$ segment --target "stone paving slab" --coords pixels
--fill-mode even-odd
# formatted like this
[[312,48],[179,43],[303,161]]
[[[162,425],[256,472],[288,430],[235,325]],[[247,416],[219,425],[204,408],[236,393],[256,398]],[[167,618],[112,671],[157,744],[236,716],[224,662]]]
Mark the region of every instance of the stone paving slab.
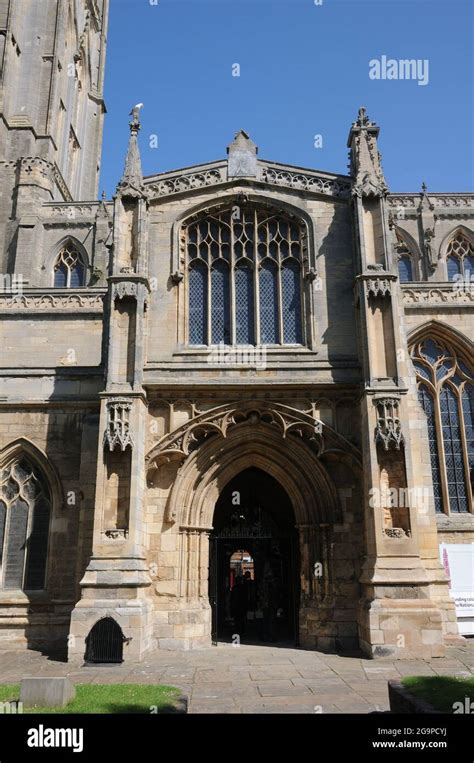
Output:
[[250,671],[250,680],[258,682],[264,680],[286,679],[290,679],[295,676],[295,667],[294,665],[282,667],[278,665],[259,669],[252,668]]
[[66,676],[74,683],[162,683],[175,686],[189,697],[189,713],[318,713],[364,713],[389,710],[387,679],[413,674],[474,676],[474,640],[461,647],[450,647],[446,658],[427,660],[394,660],[383,658],[375,661],[358,656],[327,655],[320,652],[265,646],[242,645],[237,648],[227,644],[195,651],[181,652],[155,652],[140,663],[126,663],[116,666],[84,667],[52,659],[32,651],[0,651],[0,683],[18,683],[25,676]]
[[298,696],[310,694],[310,690],[304,686],[296,686],[289,680],[285,680],[266,680],[257,684],[260,693],[263,697],[278,696],[287,698],[295,695]]

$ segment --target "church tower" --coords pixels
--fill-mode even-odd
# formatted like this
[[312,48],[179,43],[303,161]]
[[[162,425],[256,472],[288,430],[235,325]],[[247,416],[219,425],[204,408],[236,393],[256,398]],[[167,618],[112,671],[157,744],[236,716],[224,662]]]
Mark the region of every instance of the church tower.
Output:
[[94,200],[97,195],[105,105],[103,98],[107,25],[109,0],[7,0],[0,4],[0,223],[1,247],[8,267],[8,252],[14,244],[18,218],[34,213],[35,204],[50,201]]

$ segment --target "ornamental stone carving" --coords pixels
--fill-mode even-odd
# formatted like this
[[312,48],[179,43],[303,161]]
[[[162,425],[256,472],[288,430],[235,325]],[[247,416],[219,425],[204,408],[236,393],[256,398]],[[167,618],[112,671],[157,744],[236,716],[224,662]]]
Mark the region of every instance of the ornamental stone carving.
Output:
[[463,305],[472,306],[474,302],[474,286],[470,284],[465,284],[462,282],[458,284],[454,283],[444,286],[434,287],[430,284],[425,284],[417,286],[417,288],[406,288],[402,286],[402,296],[405,307],[452,306],[458,308]]
[[367,298],[374,297],[383,297],[390,296],[392,287],[391,288],[391,283],[397,280],[397,276],[385,272],[382,265],[377,264],[375,265],[368,265],[366,269],[370,271],[370,274],[364,274],[357,276],[356,281],[364,281]]
[[92,219],[96,214],[99,207],[99,203],[89,204],[71,203],[57,203],[53,205],[46,206],[46,209],[50,217],[55,217],[65,219],[90,218]]
[[73,293],[69,290],[62,293],[59,289],[52,293],[33,293],[25,292],[13,294],[0,294],[0,312],[7,310],[9,311],[22,310],[32,311],[55,310],[59,311],[64,310],[78,310],[98,312],[102,312],[103,309],[105,290],[101,289],[96,291]]
[[366,279],[366,289],[367,297],[381,297],[390,296],[391,292],[391,284],[390,279],[385,276],[379,277],[373,277]]
[[262,167],[260,178],[265,182],[276,185],[328,195],[338,198],[349,198],[350,194],[350,188],[348,182],[323,177],[317,174],[301,173],[288,170],[280,170],[270,167]]
[[112,453],[118,446],[121,451],[125,451],[127,447],[133,448],[134,443],[131,431],[130,416],[132,408],[132,403],[129,399],[116,399],[107,403],[107,422],[106,429],[104,433],[103,444],[105,448],[107,446]]
[[257,173],[257,158],[258,148],[245,131],[241,130],[236,135],[234,141],[227,147],[228,159],[228,178],[239,177],[256,177]]
[[225,439],[230,428],[243,424],[257,425],[264,424],[279,430],[283,438],[294,436],[305,440],[319,457],[328,452],[349,452],[358,462],[359,454],[357,449],[340,435],[309,414],[277,402],[270,403],[260,400],[243,403],[225,404],[199,414],[185,424],[162,438],[150,452],[146,458],[147,467],[176,458],[183,461],[207,439],[215,435]]
[[386,196],[388,189],[384,176],[381,161],[381,155],[378,149],[377,142],[379,127],[369,119],[365,107],[360,107],[356,121],[352,124],[348,140],[348,146],[351,150],[349,156],[351,177],[353,178],[352,195],[359,198],[370,197],[376,198]]
[[410,532],[406,531],[402,528],[384,528],[383,531],[384,536],[388,538],[405,539],[410,537]]
[[[434,195],[430,194],[430,199],[433,209],[442,209],[455,210],[464,209],[468,211],[474,207],[474,194],[470,195],[465,194],[463,195],[452,194]],[[392,195],[391,193],[387,198],[387,203],[390,208],[397,208],[409,211],[419,210],[420,202],[420,194]]]
[[[256,176],[257,181],[289,188],[323,194],[335,198],[346,199],[350,198],[350,182],[341,178],[329,178],[321,174],[282,169],[263,164],[257,161]],[[158,198],[226,182],[226,164],[201,172],[185,173],[145,183],[151,198]],[[248,176],[248,170],[240,171],[236,177]]]
[[161,197],[212,185],[219,183],[224,182],[224,179],[220,169],[213,169],[199,173],[185,173],[146,185],[151,198]]
[[412,210],[417,208],[419,204],[419,194],[415,194],[411,195],[405,195],[401,196],[389,195],[387,198],[387,203],[389,207],[412,209]]
[[117,299],[121,300],[127,297],[138,299],[138,283],[126,280],[116,283],[112,283],[112,301],[115,301]]
[[115,528],[111,529],[103,530],[103,535],[109,540],[115,540],[124,541],[128,536],[128,530],[120,528]]
[[391,447],[399,451],[404,439],[401,429],[400,419],[398,415],[399,399],[395,397],[383,397],[374,399],[374,404],[377,409],[377,423],[375,433],[375,441],[376,445],[381,444],[384,450],[388,451]]

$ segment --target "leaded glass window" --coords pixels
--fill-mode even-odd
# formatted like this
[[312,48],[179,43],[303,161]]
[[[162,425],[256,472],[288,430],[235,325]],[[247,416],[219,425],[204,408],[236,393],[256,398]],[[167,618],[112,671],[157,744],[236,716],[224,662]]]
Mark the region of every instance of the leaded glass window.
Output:
[[248,263],[242,263],[235,269],[235,282],[236,344],[253,344],[254,340],[254,302],[253,275],[251,267]]
[[441,488],[440,465],[436,431],[435,414],[435,408],[433,396],[428,390],[426,386],[422,384],[419,388],[419,398],[427,418],[428,436],[433,485],[434,500],[436,512],[442,512],[442,495]]
[[56,260],[54,267],[54,287],[59,288],[79,288],[84,286],[85,274],[85,269],[83,260],[81,254],[70,240],[62,248]]
[[447,260],[447,273],[449,281],[457,280],[459,276],[469,279],[474,279],[474,247],[463,232],[459,231],[451,240],[448,245],[446,254]]
[[198,216],[187,223],[184,229],[184,238],[187,262],[188,320],[188,340],[191,345],[226,344],[300,345],[304,343],[302,266],[304,231],[300,222],[282,212],[264,209],[248,204],[243,208],[228,208],[215,213]]
[[412,263],[409,257],[404,255],[400,257],[398,262],[399,278],[401,283],[409,282],[413,280],[413,276]]
[[474,382],[473,373],[448,343],[436,339],[425,339],[412,349],[412,358],[419,383],[419,398],[427,419],[429,445],[436,511],[447,513],[464,513],[472,510],[474,461]]
[[40,590],[44,588],[45,580],[51,502],[48,488],[40,472],[24,457],[1,470],[0,481],[0,588],[9,589]]
[[290,259],[284,262],[282,270],[282,291],[283,313],[284,343],[291,344],[297,344],[302,342],[301,305],[300,274],[300,268],[298,263]]
[[217,344],[222,343],[229,344],[230,337],[230,333],[229,268],[226,262],[222,261],[217,261],[213,266],[211,272],[211,294],[212,316],[212,343]]
[[278,343],[279,329],[278,290],[278,270],[275,262],[269,260],[262,265],[259,274],[259,281],[260,321],[260,333],[263,344],[274,344]]
[[207,285],[208,275],[207,268],[203,262],[196,261],[192,263],[189,272],[189,305],[190,343],[196,345],[208,343],[207,330],[208,314],[207,303],[208,283]]

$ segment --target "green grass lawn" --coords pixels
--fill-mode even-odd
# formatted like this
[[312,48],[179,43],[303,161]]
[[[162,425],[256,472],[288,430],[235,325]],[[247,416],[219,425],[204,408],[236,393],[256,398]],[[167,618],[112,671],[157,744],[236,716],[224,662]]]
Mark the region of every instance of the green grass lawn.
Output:
[[453,709],[454,703],[460,702],[464,706],[466,696],[470,701],[474,701],[474,677],[470,678],[459,678],[452,676],[413,676],[403,678],[401,682],[405,688],[417,697],[427,702],[436,709],[446,713],[453,713],[455,708]]
[[[103,714],[126,713],[158,713],[175,712],[174,703],[180,695],[180,691],[173,687],[157,685],[123,684],[77,684],[76,689],[76,698],[64,708],[43,708],[39,707],[29,708],[23,707],[23,714],[46,713],[50,714],[65,713],[98,713]],[[0,685],[0,702],[17,701],[19,697],[20,688],[18,684]]]

